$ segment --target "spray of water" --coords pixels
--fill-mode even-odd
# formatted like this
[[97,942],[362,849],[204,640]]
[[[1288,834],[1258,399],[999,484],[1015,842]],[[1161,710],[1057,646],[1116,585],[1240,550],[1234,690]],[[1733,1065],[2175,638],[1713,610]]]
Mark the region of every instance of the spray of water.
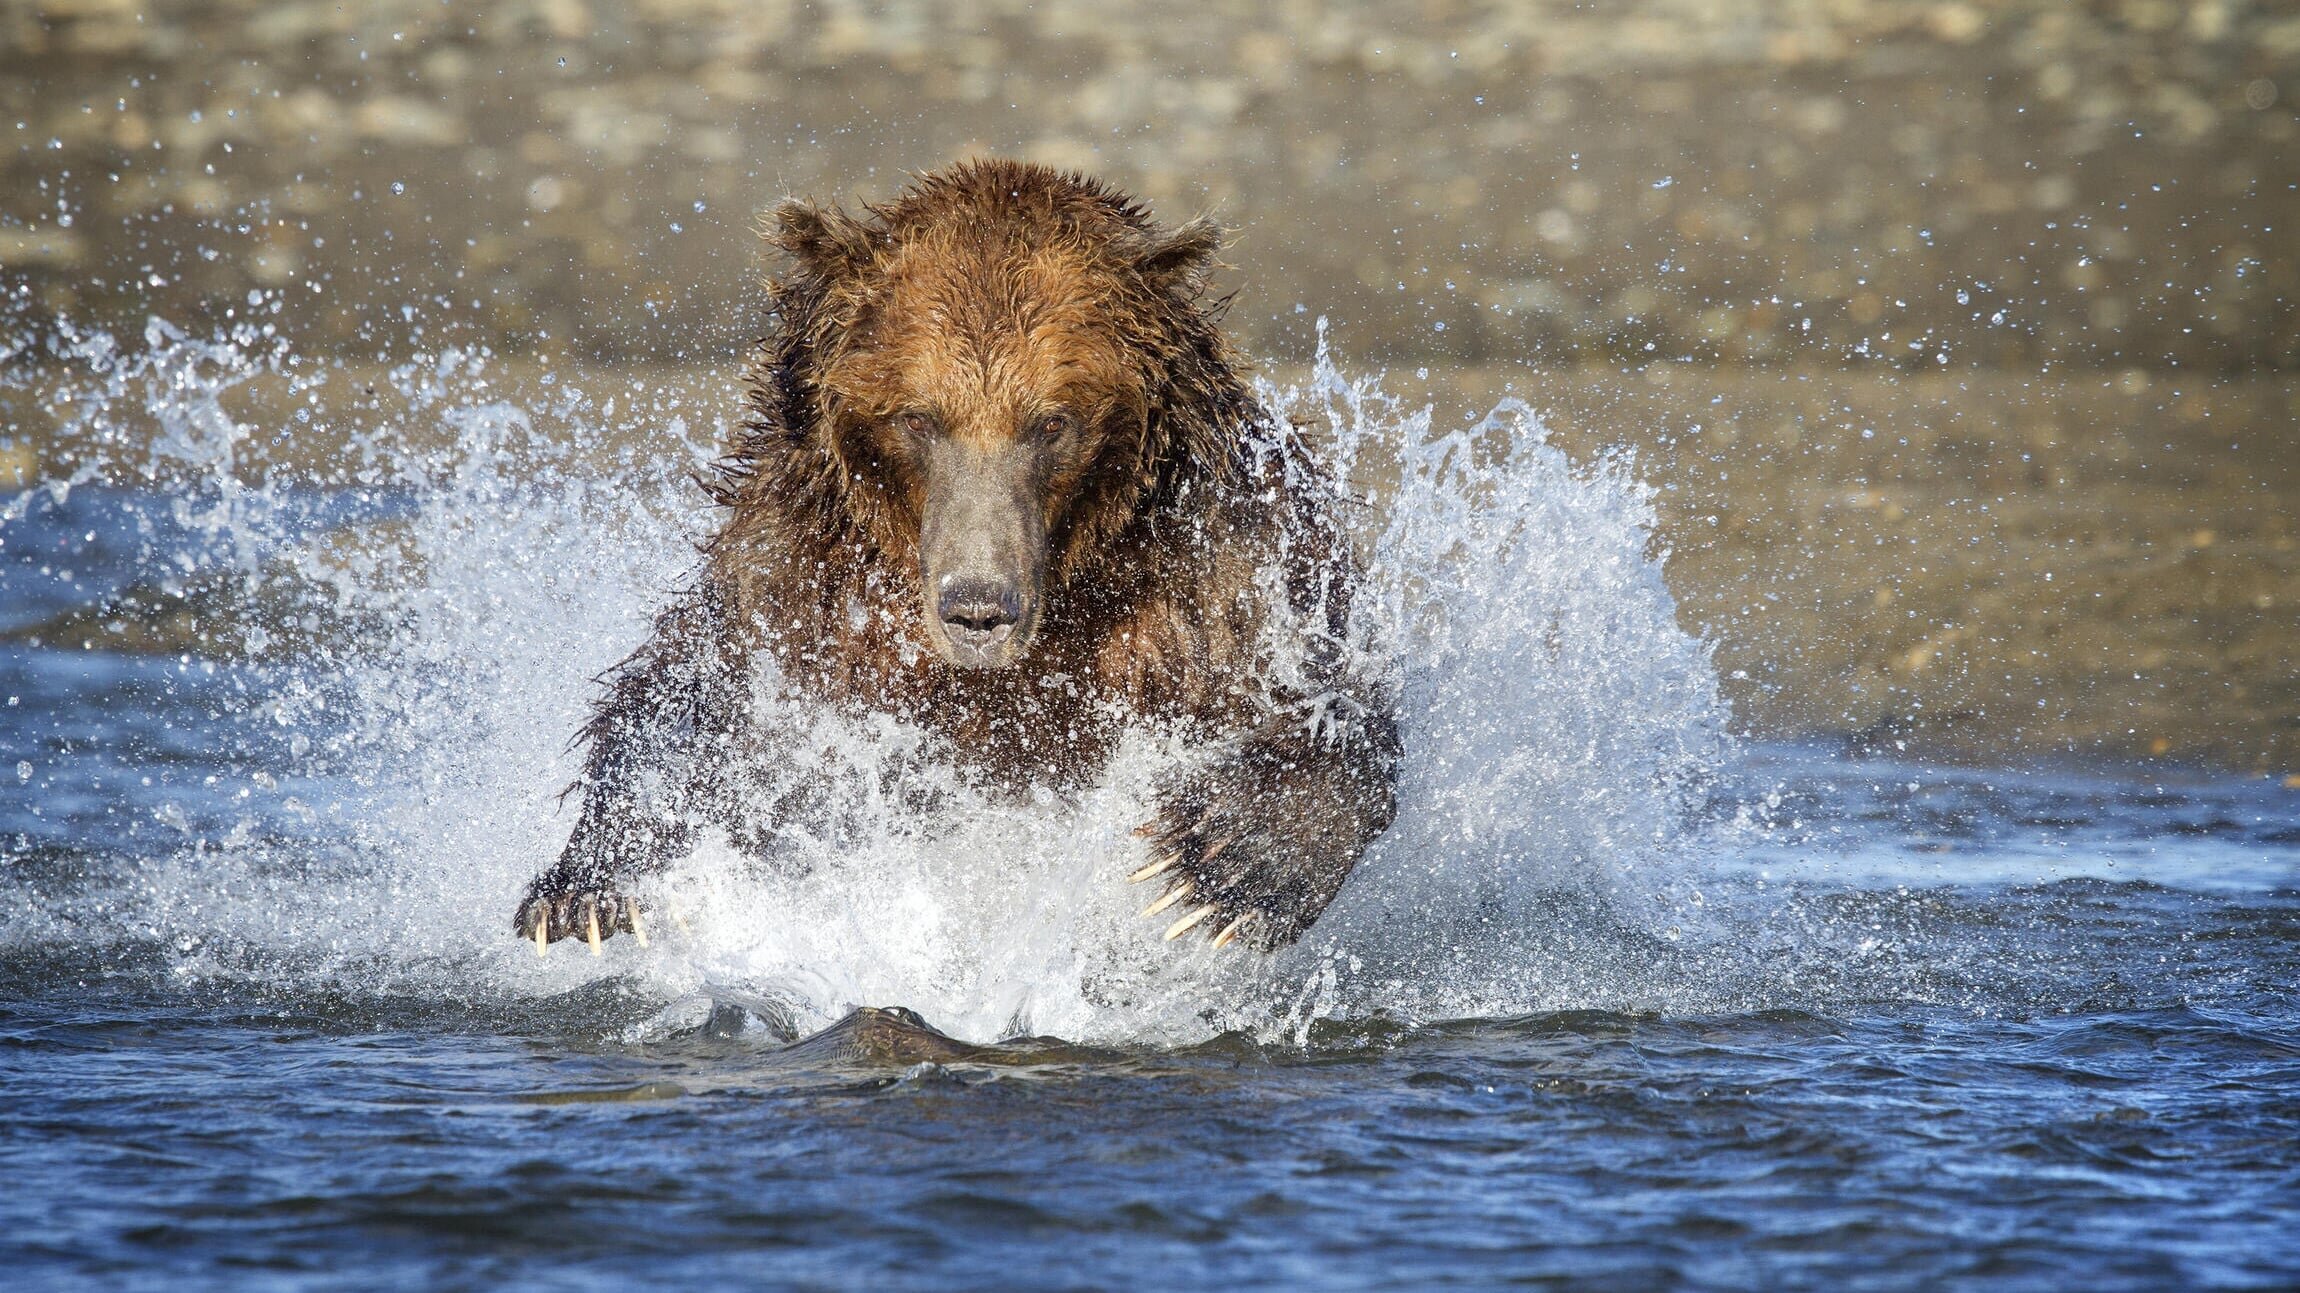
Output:
[[[202,736],[241,747],[255,794],[181,821],[167,847],[91,864],[88,884],[47,893],[5,939],[156,944],[174,975],[490,998],[538,998],[611,976],[665,1004],[662,1021],[730,1000],[803,1032],[860,1005],[907,1005],[962,1039],[1046,1033],[1091,1042],[1182,1043],[1234,1028],[1286,1040],[1324,1019],[1447,1017],[1657,1003],[1677,976],[1655,973],[1685,922],[1691,807],[1728,753],[1708,648],[1679,628],[1660,573],[1650,497],[1624,457],[1574,464],[1516,401],[1450,429],[1321,356],[1307,382],[1261,395],[1301,419],[1370,504],[1365,532],[1370,584],[1354,631],[1403,659],[1404,760],[1399,819],[1303,942],[1272,956],[1160,942],[1129,885],[1154,781],[1185,753],[1150,731],[1127,737],[1103,779],[1072,799],[987,799],[939,762],[925,734],[889,718],[848,719],[785,700],[769,710],[843,798],[826,828],[769,868],[712,839],[642,893],[660,918],[649,949],[618,938],[599,960],[563,944],[543,959],[510,935],[508,915],[524,881],[555,854],[573,815],[559,800],[593,675],[634,646],[710,520],[683,474],[708,458],[723,414],[629,392],[506,399],[484,354],[445,353],[386,374],[366,429],[330,428],[327,375],[253,329],[202,341],[155,322],[132,354],[102,335],[60,335],[41,361],[46,402],[81,452],[74,469],[5,503],[0,531],[106,480],[144,516],[144,561],[174,589],[239,588],[240,700]],[[347,446],[323,488],[249,476],[250,446],[327,430]],[[286,424],[257,426],[227,413],[232,392],[257,379],[285,387]],[[601,468],[592,449],[607,437],[650,445]],[[892,768],[939,793],[890,797]]]

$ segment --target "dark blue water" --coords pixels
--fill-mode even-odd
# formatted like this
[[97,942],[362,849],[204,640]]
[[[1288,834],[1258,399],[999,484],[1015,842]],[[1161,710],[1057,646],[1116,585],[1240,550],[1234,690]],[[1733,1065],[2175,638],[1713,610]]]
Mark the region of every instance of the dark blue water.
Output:
[[2070,883],[2011,891],[1944,887],[1893,902],[1842,897],[1945,943],[2011,924],[2055,937],[2069,976],[2048,997],[1959,1007],[1862,995],[1816,1007],[1691,1016],[1585,1011],[1405,1026],[1375,1021],[1320,1029],[1302,1049],[1226,1037],[1178,1050],[1076,1047],[1046,1038],[967,1048],[898,1017],[861,1016],[793,1047],[772,1044],[733,1016],[645,1044],[603,1044],[597,1022],[643,1015],[647,1004],[602,988],[509,1004],[322,996],[170,983],[162,965],[14,951],[0,1014],[0,1101],[11,1187],[0,1210],[14,1282],[282,1285],[337,1279],[459,1287],[523,1278],[571,1284],[745,1282],[828,1287],[1114,1287],[1207,1281],[1351,1288],[1548,1281],[1591,1287],[2289,1288],[2299,1261],[2291,1224],[2300,1193],[2300,1034],[2291,1023],[2300,906],[2290,893],[2208,898],[2144,884]]
[[[2268,780],[2078,768],[1941,769],[1770,745],[1721,757],[1667,856],[1667,903],[1553,874],[1448,924],[1407,902],[1328,951],[1335,990],[1287,1019],[1137,1003],[1086,1016],[1022,972],[952,981],[947,963],[987,955],[970,943],[910,980],[823,958],[848,979],[806,990],[709,941],[536,959],[507,935],[515,886],[552,840],[550,762],[570,725],[547,713],[519,743],[473,736],[457,762],[421,747],[492,723],[485,697],[556,687],[557,660],[505,681],[455,652],[409,653],[406,641],[506,642],[508,660],[548,650],[513,599],[424,637],[435,602],[364,600],[203,555],[231,537],[184,521],[167,492],[86,488],[16,508],[0,541],[0,1252],[10,1287],[598,1286],[1415,1288],[1516,1283],[1579,1288],[2295,1288],[2300,1274],[2300,793]],[[1094,991],[1295,991],[1320,963],[1166,970],[1144,935],[1138,976],[1081,980]],[[449,856],[425,825],[492,801],[468,754],[533,747],[536,766],[506,769],[501,856]],[[272,509],[267,542],[417,514],[422,501],[339,494]],[[1017,1019],[1093,1019],[1087,1041],[1004,1033],[972,1009],[978,983],[1022,992]],[[1468,863],[1408,857],[1366,882],[1411,897],[1400,876]],[[872,924],[894,900],[862,887],[833,897]],[[507,559],[501,584],[453,583],[455,597],[509,596],[521,567]],[[917,999],[871,999],[869,982],[917,983]],[[363,637],[398,633],[393,655],[362,654]],[[1506,938],[1465,928],[1507,918]]]

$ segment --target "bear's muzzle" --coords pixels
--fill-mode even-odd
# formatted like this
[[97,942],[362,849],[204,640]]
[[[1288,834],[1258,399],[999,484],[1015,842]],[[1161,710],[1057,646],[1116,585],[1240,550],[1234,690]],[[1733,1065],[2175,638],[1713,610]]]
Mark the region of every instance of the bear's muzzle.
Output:
[[1027,650],[1034,628],[1045,553],[1045,530],[1038,498],[1036,460],[1028,447],[1009,443],[984,446],[944,440],[924,452],[925,502],[920,534],[920,566],[926,636],[948,664],[969,668],[1002,668],[1016,664]]

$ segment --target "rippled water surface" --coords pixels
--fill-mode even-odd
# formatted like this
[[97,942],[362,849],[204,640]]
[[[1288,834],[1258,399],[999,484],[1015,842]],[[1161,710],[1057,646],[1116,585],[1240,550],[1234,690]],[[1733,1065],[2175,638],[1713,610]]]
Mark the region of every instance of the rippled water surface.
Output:
[[[701,520],[676,481],[708,449],[713,411],[645,408],[642,391],[505,402],[463,358],[404,371],[331,478],[265,480],[219,397],[251,375],[293,382],[295,365],[254,345],[198,346],[161,330],[135,362],[83,343],[59,380],[101,449],[79,481],[14,497],[0,516],[0,1244],[14,1283],[154,1285],[755,1283],[809,1287],[1314,1286],[2281,1288],[2300,1277],[2300,795],[2270,780],[2086,768],[1940,769],[1830,748],[1734,743],[1703,645],[1677,630],[1631,463],[1568,464],[1514,408],[1451,433],[1328,370],[1291,398],[1319,410],[1382,514],[1369,522],[1382,634],[1409,662],[1402,818],[1309,940],[1270,959],[1158,944],[1125,884],[1146,784],[1179,754],[1145,733],[1078,802],[998,803],[955,784],[926,821],[859,794],[803,879],[706,849],[660,884],[655,943],[535,954],[508,935],[511,900],[568,827],[554,800],[591,674],[630,648]],[[669,426],[660,460],[578,464],[583,427],[639,415]],[[912,732],[818,721],[828,771],[916,752]]]

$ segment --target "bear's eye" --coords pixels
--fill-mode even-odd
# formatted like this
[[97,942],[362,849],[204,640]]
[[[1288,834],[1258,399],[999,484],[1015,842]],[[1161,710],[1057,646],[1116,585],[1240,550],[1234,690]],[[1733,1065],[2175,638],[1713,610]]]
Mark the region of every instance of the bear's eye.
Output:
[[1056,439],[1066,435],[1075,428],[1075,420],[1069,414],[1057,412],[1042,416],[1038,421],[1035,428],[1038,435],[1047,439]]
[[900,415],[899,422],[903,429],[915,436],[924,437],[930,435],[933,429],[933,420],[928,414],[918,411],[911,411]]

